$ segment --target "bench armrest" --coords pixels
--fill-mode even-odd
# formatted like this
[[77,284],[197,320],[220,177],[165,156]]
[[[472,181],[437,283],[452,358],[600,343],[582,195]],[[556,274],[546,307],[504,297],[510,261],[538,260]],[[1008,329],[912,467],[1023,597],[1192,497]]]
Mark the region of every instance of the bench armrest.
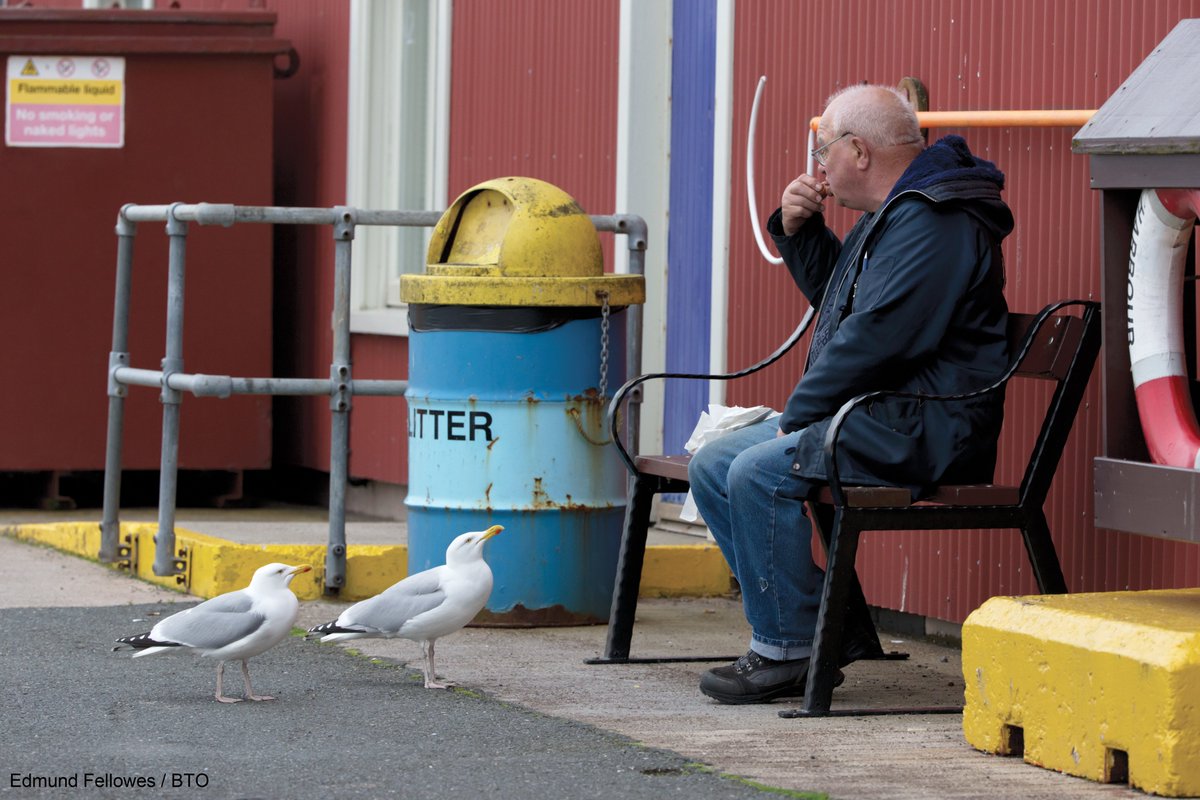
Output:
[[620,457],[630,474],[634,475],[638,473],[632,457],[622,442],[619,431],[619,413],[622,405],[628,395],[637,387],[648,380],[674,378],[704,380],[730,380],[748,375],[760,370],[779,360],[802,338],[815,316],[815,308],[810,306],[799,325],[788,338],[773,353],[762,360],[750,366],[734,372],[714,375],[687,373],[649,373],[628,380],[614,395],[607,408],[607,418],[611,436]]
[[1048,305],[1040,311],[1029,326],[1008,366],[1000,378],[990,385],[970,392],[950,395],[938,395],[892,390],[885,390],[863,393],[845,402],[835,414],[827,431],[824,444],[826,474],[835,505],[844,507],[846,499],[840,478],[837,462],[837,450],[841,429],[848,415],[858,407],[882,397],[891,397],[929,402],[964,400],[986,395],[999,390],[1016,374],[1038,338],[1041,329],[1055,314],[1066,306],[1077,305],[1084,307],[1094,304],[1088,301],[1076,300],[1065,300]]

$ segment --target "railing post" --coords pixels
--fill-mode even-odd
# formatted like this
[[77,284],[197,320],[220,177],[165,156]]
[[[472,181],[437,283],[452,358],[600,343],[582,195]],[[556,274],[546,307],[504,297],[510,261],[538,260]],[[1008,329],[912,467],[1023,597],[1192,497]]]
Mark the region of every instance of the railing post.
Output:
[[184,294],[187,224],[176,217],[176,209],[181,204],[175,203],[168,208],[166,230],[169,240],[167,325],[165,353],[162,363],[162,385],[160,397],[163,407],[158,526],[155,538],[156,549],[153,569],[154,575],[165,576],[180,572],[176,559],[174,529],[178,463],[178,452],[182,393],[168,386],[171,374],[183,371]]
[[324,584],[326,591],[337,592],[345,585],[346,554],[345,533],[346,494],[348,479],[349,437],[349,417],[353,395],[351,364],[350,322],[351,258],[356,222],[354,208],[335,207],[334,235],[335,249],[334,299],[332,318],[333,332],[333,355],[330,374],[331,378],[330,402],[331,418],[329,535],[326,555]]
[[107,392],[109,397],[100,550],[98,555],[99,561],[111,563],[118,560],[119,544],[119,514],[123,443],[124,401],[127,389],[115,379],[115,369],[129,365],[128,336],[132,275],[133,248],[136,225],[124,217],[125,207],[119,213],[116,228],[118,246],[112,341],[109,357]]

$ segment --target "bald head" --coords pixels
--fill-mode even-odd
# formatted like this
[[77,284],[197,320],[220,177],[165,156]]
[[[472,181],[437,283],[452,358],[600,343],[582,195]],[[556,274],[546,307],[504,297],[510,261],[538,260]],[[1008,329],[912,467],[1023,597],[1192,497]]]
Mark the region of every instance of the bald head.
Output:
[[828,100],[819,125],[828,134],[836,136],[849,130],[878,148],[911,144],[914,154],[920,151],[923,142],[915,112],[903,94],[891,87],[875,85],[853,85],[833,94]]
[[852,209],[867,211],[876,211],[906,169],[925,147],[915,112],[905,97],[891,87],[871,85],[855,85],[842,90],[830,98],[818,127],[819,145],[829,145],[819,172],[825,178],[828,192],[834,196],[839,204]]

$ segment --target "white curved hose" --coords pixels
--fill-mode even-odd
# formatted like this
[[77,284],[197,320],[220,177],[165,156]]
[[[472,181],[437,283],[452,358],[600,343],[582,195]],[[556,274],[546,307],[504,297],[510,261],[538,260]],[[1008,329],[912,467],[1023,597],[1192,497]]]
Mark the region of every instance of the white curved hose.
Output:
[[754,177],[754,166],[755,136],[758,110],[762,93],[766,80],[766,76],[762,75],[759,80],[751,110],[747,140],[746,165],[747,198],[752,230],[758,247],[762,255],[767,262],[773,264],[782,264],[784,260],[771,254],[767,247],[761,231],[756,200]]

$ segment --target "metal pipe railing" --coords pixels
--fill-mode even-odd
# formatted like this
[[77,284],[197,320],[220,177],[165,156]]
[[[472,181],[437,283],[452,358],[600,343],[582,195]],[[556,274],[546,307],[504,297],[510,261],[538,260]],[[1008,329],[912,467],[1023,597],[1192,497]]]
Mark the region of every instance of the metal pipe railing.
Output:
[[[916,111],[921,128],[952,127],[1058,127],[1081,126],[1087,123],[1095,113],[1096,109],[1038,110],[972,110],[950,111]],[[812,117],[808,127],[816,132],[821,116]]]
[[[956,127],[1072,127],[1085,125],[1097,111],[1094,109],[1049,110],[977,110],[955,111],[916,111],[918,122],[922,128]],[[821,117],[817,116],[810,119],[808,137],[808,158],[806,164],[806,173],[813,174],[812,152],[815,147],[815,136]]]
[[[124,404],[128,386],[158,387],[163,402],[163,421],[158,522],[153,572],[160,577],[183,572],[187,555],[176,552],[174,532],[181,402],[185,391],[197,397],[227,398],[235,394],[319,396],[330,397],[331,429],[329,532],[324,581],[328,590],[339,590],[345,583],[345,513],[349,450],[349,415],[355,394],[370,396],[402,396],[407,388],[407,380],[353,380],[350,357],[350,307],[353,241],[357,225],[433,227],[441,218],[443,212],[366,210],[347,207],[297,208],[175,203],[168,205],[125,205],[119,213],[116,228],[118,247],[112,347],[109,356],[108,387],[109,402],[100,561],[117,562],[121,553],[119,515]],[[332,226],[335,246],[332,360],[329,379],[254,377],[185,373],[183,359],[183,320],[187,225],[192,224],[229,226],[246,223]],[[166,221],[169,240],[166,353],[160,370],[133,368],[128,349],[133,243],[138,223]],[[630,272],[643,275],[648,226],[636,215],[595,215],[590,217],[597,230],[628,236]],[[628,374],[641,373],[642,308],[630,306],[627,321],[626,364]],[[637,436],[639,408],[632,405],[628,417],[628,436]]]
[[348,463],[350,437],[349,418],[353,395],[351,364],[350,313],[352,243],[355,235],[356,213],[352,208],[336,207],[333,233],[335,252],[333,319],[334,336],[330,369],[330,405],[331,419],[330,442],[329,507],[330,526],[325,559],[325,588],[341,588],[345,581],[345,556],[346,550],[345,529],[346,493],[349,476]]
[[128,343],[128,329],[132,281],[132,267],[133,247],[136,226],[121,213],[118,217],[116,228],[118,247],[112,341],[109,357],[107,443],[103,493],[103,511],[101,525],[101,544],[98,557],[103,562],[117,562],[119,551],[119,522],[117,518],[121,483],[121,453],[120,444],[123,439],[125,386],[115,378],[116,370],[129,364]]
[[181,571],[174,545],[174,533],[178,463],[178,449],[182,395],[170,386],[170,375],[183,371],[184,298],[187,224],[175,216],[176,204],[167,208],[167,234],[169,238],[167,326],[165,350],[166,354],[162,361],[162,370],[166,379],[161,387],[160,398],[163,406],[162,419],[161,464],[159,483],[158,529],[156,541],[156,552],[153,570],[156,575],[165,576]]

